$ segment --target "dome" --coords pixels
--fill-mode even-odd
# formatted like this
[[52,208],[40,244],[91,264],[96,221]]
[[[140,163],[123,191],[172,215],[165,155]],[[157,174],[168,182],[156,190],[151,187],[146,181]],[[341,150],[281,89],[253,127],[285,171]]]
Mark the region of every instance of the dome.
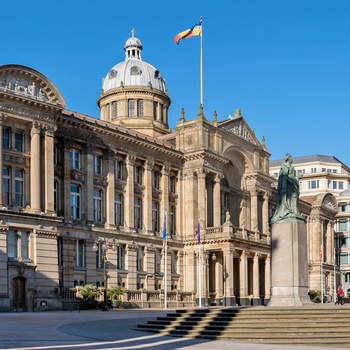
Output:
[[161,91],[162,92],[166,93],[165,81],[158,70],[149,63],[142,61],[141,52],[143,48],[140,40],[134,36],[134,30],[132,30],[132,37],[127,40],[124,46],[125,54],[125,61],[119,63],[112,68],[104,79],[102,89],[103,93],[116,88],[132,86],[150,87]]

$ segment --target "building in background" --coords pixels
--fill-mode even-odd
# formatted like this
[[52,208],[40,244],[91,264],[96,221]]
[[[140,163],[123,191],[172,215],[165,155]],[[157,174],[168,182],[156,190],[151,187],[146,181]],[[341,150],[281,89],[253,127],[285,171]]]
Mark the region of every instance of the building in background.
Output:
[[[332,270],[336,270],[336,276],[335,285],[342,283],[345,289],[350,295],[350,263],[349,259],[350,253],[350,230],[349,226],[350,214],[350,193],[349,189],[350,169],[334,156],[316,155],[312,155],[293,158],[293,164],[300,177],[300,198],[312,204],[316,210],[320,202],[320,197],[329,198],[328,207],[333,209],[333,201],[329,195],[333,195],[336,201],[336,217],[334,222],[326,216],[320,217],[322,221],[317,225],[313,233],[309,232],[310,284],[311,289],[322,290],[321,283],[323,283],[323,289],[325,293],[329,294],[330,289],[334,288],[329,278],[332,274]],[[270,174],[276,178],[278,175],[281,160],[275,160],[270,162]],[[334,231],[334,237],[330,232]]]
[[[124,301],[142,307],[162,307],[165,289],[169,306],[210,305],[260,305],[270,298],[270,237],[269,222],[274,206],[274,179],[269,173],[269,154],[264,142],[259,142],[238,109],[230,119],[219,121],[215,111],[210,122],[199,105],[198,115],[187,120],[183,109],[173,133],[168,126],[170,99],[161,72],[141,59],[142,43],[133,33],[124,46],[125,60],[115,65],[105,76],[99,101],[100,119],[65,109],[65,101],[52,82],[40,73],[28,67],[17,65],[0,66],[0,160],[3,171],[0,183],[0,310],[52,310],[65,308],[79,296],[79,288],[90,283],[104,290],[118,285],[125,288]],[[313,207],[307,202],[302,203],[301,210],[307,221],[309,231],[326,216],[329,224],[326,238],[332,235],[334,203],[330,194]],[[165,221],[168,248],[166,257],[162,236]]]

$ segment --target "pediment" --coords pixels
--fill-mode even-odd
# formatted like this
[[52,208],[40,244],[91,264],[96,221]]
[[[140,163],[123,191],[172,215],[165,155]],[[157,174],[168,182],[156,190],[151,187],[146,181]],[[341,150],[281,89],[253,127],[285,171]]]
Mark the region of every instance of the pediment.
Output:
[[239,114],[239,115],[234,117],[220,123],[220,127],[233,134],[255,145],[260,145],[260,143],[256,137],[254,133],[241,115]]
[[5,65],[0,67],[0,92],[7,93],[23,97],[40,102],[52,104],[64,107],[65,106],[65,102],[58,90],[47,78],[40,73],[28,67],[17,65]]

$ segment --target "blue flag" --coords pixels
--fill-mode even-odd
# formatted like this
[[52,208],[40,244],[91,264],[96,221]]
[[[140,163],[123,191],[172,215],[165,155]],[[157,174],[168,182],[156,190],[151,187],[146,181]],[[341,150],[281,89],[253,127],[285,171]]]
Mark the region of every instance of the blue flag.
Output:
[[165,243],[167,239],[166,226],[166,212],[165,210],[164,217],[164,222],[162,234],[163,243]]
[[200,240],[201,242],[200,237],[200,219],[198,219],[198,223],[197,232],[198,245],[200,245]]

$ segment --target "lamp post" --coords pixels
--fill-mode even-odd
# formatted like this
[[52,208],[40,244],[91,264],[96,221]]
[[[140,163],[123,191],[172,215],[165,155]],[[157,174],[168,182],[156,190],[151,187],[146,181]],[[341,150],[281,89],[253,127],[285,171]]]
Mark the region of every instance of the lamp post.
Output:
[[115,241],[115,239],[112,239],[112,241],[113,242],[109,242],[111,239],[101,238],[97,239],[96,239],[93,245],[92,249],[94,252],[98,252],[102,253],[103,268],[104,276],[104,305],[102,309],[102,311],[107,311],[109,310],[107,302],[107,293],[108,273],[108,263],[107,254],[110,247],[113,251],[116,251],[117,247]]
[[[209,251],[205,251],[205,255],[206,269],[206,306],[209,306],[209,263],[210,253]],[[216,257],[215,252],[213,252],[211,257],[214,262],[216,259]]]

